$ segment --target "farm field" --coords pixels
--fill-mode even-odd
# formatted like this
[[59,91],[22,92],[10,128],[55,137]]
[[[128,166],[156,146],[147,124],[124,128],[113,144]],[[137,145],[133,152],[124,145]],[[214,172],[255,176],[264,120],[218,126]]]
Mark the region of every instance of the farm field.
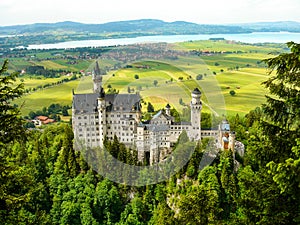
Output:
[[[151,102],[156,110],[163,108],[168,102],[179,111],[180,111],[189,104],[190,98],[190,92],[196,87],[200,87],[203,95],[203,111],[207,112],[211,111],[217,115],[226,115],[245,114],[260,105],[265,101],[266,90],[260,84],[267,79],[267,71],[264,64],[261,60],[271,57],[276,54],[285,51],[281,45],[276,45],[256,46],[224,41],[192,41],[194,42],[175,43],[171,48],[183,51],[202,50],[207,50],[220,52],[200,55],[195,55],[189,54],[180,56],[175,59],[147,59],[128,62],[129,67],[122,67],[115,70],[110,70],[103,77],[103,86],[107,92],[109,88],[118,90],[121,93],[134,93],[138,91],[146,102]],[[92,80],[90,75],[76,80],[51,87],[28,94],[15,102],[19,105],[23,105],[21,111],[23,115],[27,115],[31,110],[39,110],[53,103],[59,103],[63,105],[71,105],[72,99],[72,89],[77,93],[88,93],[92,91]],[[58,60],[42,60],[34,64],[38,65],[42,65],[48,69],[68,69],[74,71],[78,71],[82,70],[91,71],[95,60],[78,60],[79,63],[72,65],[67,64],[65,60],[60,59]],[[27,88],[53,82],[54,78],[42,80],[31,79],[24,79],[25,87]],[[103,59],[97,59],[101,67],[112,67],[114,63],[120,63],[113,60]],[[14,59],[11,69],[16,68],[29,63]],[[202,74],[202,80],[197,80],[198,74]],[[235,94],[233,97],[229,92],[234,90]],[[230,53],[219,53],[221,52],[232,52]],[[138,79],[134,76],[138,74]]]

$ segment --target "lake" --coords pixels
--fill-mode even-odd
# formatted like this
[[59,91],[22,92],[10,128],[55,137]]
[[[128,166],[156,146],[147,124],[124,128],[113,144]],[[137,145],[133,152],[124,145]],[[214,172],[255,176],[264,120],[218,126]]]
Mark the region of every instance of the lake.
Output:
[[105,39],[99,40],[91,40],[71,41],[49,44],[29,45],[27,49],[51,49],[55,48],[60,49],[70,48],[87,47],[98,47],[107,46],[124,45],[140,43],[159,42],[164,42],[171,43],[187,41],[203,40],[207,40],[211,38],[224,38],[227,40],[231,40],[238,41],[246,43],[264,43],[268,42],[275,43],[285,43],[291,41],[299,43],[300,41],[300,33],[282,32],[253,32],[255,33],[239,34],[223,34],[201,35],[165,35],[147,36],[143,36],[132,38]]

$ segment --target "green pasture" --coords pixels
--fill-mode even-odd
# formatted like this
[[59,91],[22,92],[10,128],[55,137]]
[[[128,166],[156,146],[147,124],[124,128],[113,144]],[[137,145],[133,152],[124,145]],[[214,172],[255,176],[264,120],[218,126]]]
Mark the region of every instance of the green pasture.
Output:
[[[265,94],[268,92],[262,87],[261,83],[267,79],[267,70],[261,60],[274,56],[268,53],[281,50],[281,45],[271,45],[266,47],[249,45],[224,41],[195,41],[191,42],[178,43],[172,46],[178,49],[202,49],[209,48],[214,51],[232,52],[236,51],[236,53],[224,54],[214,54],[199,57],[195,55],[181,56],[177,59],[153,60],[149,59],[129,64],[133,67],[125,68],[114,71],[109,71],[103,78],[103,86],[107,92],[109,87],[119,90],[120,93],[128,93],[128,87],[132,93],[139,92],[144,100],[153,104],[156,109],[164,108],[167,103],[174,107],[180,112],[184,106],[189,104],[191,98],[190,93],[195,87],[199,87],[202,91],[203,111],[211,111],[220,116],[224,114],[233,115],[237,113],[245,114],[256,107],[261,105],[265,100]],[[32,110],[38,110],[53,103],[59,103],[65,105],[71,105],[72,97],[72,88],[77,93],[92,93],[93,84],[91,76],[84,76],[81,79],[38,91],[27,95],[16,102],[20,105],[23,101],[25,103],[22,109],[22,114],[26,115]],[[65,67],[79,70],[92,71],[94,61],[84,60],[75,65],[68,65],[65,60],[56,60],[54,61],[41,61],[39,65],[43,65],[48,68],[56,69]],[[25,87],[33,87],[56,81],[51,79],[39,80],[25,78]],[[99,60],[101,70],[114,65],[114,61],[105,58],[103,61]],[[204,75],[202,80],[196,80],[196,76],[200,74]],[[236,93],[233,97],[228,93],[233,89]],[[22,65],[22,61],[14,62],[16,66]],[[182,99],[183,105],[179,103],[179,99]],[[139,75],[139,79],[135,79],[135,75]],[[158,82],[154,86],[154,80]],[[143,105],[145,110],[147,105]],[[216,71],[216,75],[212,74]],[[182,76],[182,80],[178,79]]]
[[174,44],[174,48],[180,50],[197,50],[206,51],[227,52],[242,52],[259,53],[263,53],[267,54],[271,52],[277,51],[282,49],[284,46],[280,44],[275,45],[271,45],[257,46],[249,44],[238,42],[227,40],[214,41],[208,40],[202,40],[198,41],[193,41],[181,42]]
[[[19,58],[16,59],[12,58],[14,59],[9,59],[8,70],[8,72],[11,72],[20,71],[26,68],[27,67],[33,65],[30,62],[23,59],[19,59]],[[1,66],[2,66],[4,60],[1,60],[0,58]]]
[[48,78],[40,77],[40,79],[37,79],[34,77],[25,76],[18,79],[18,83],[19,82],[23,81],[25,88],[26,89],[39,87],[37,86],[44,86],[46,84],[52,84],[57,82],[61,80],[66,77],[54,78]]
[[[244,68],[237,71],[228,71],[214,75],[209,71],[207,65],[186,63],[187,59],[185,57],[183,61],[179,60],[176,67],[165,62],[146,61],[135,64],[133,68],[126,68],[111,72],[103,76],[103,87],[108,91],[108,85],[120,91],[120,93],[128,93],[128,87],[130,87],[132,93],[139,91],[144,101],[152,103],[156,109],[161,109],[168,103],[179,111],[186,106],[178,104],[180,97],[184,104],[188,105],[191,98],[190,93],[195,87],[199,87],[203,94],[202,98],[203,102],[203,110],[207,111],[211,110],[215,112],[219,115],[226,114],[234,114],[239,113],[244,114],[264,102],[264,96],[266,92],[259,83],[266,80],[266,69],[262,68]],[[17,102],[18,104],[25,100],[25,104],[22,109],[22,114],[27,115],[30,111],[38,110],[53,103],[59,103],[65,105],[71,105],[72,97],[72,88],[77,93],[92,93],[93,84],[91,76],[85,76],[79,80],[66,83],[38,91],[27,95]],[[36,85],[41,84],[46,81],[50,82],[50,79],[43,80],[25,79],[25,86]],[[207,74],[202,80],[198,81],[196,79],[197,74],[202,73],[207,69]],[[235,89],[236,95],[232,97],[228,92]],[[142,69],[135,66],[148,65],[149,68]],[[155,87],[154,80],[159,81]],[[179,77],[183,77],[182,81],[178,80]],[[139,79],[133,78],[137,74]],[[184,72],[183,68],[187,69]]]
[[20,107],[22,104],[21,112],[23,116],[27,115],[31,111],[35,111],[40,110],[44,107],[47,106],[46,107],[54,103],[58,103],[62,105],[71,105],[72,101],[72,89],[76,89],[80,81],[78,80],[77,80],[65,83],[53,87],[47,88],[25,95],[20,99],[15,100],[15,103],[19,105]]
[[[237,71],[227,72],[216,76],[221,88],[225,100],[226,106],[226,110],[227,114],[237,114],[235,113],[245,114],[256,107],[261,105],[265,100],[265,95],[267,94],[267,90],[262,87],[261,83],[267,79],[267,74],[262,72],[267,70],[263,69],[251,71],[251,69],[244,69]],[[233,97],[228,93],[233,89],[236,93]]]

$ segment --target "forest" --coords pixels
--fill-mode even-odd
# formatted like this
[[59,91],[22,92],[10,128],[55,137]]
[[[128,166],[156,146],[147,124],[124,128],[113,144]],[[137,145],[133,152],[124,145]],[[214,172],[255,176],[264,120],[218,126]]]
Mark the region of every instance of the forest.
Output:
[[[203,168],[199,168],[201,158],[205,155],[209,140],[205,139],[198,143],[193,154],[188,163],[169,179],[160,183],[141,186],[132,186],[113,182],[97,173],[84,157],[83,153],[73,150],[73,134],[71,125],[63,122],[52,125],[42,130],[33,130],[25,129],[19,107],[11,103],[15,99],[21,97],[24,92],[24,85],[15,83],[19,73],[7,73],[8,63],[6,59],[0,71],[0,224],[128,224],[191,224],[300,224],[300,134],[299,130],[300,120],[300,44],[291,42],[287,44],[291,51],[263,61],[269,67],[269,77],[262,84],[270,93],[266,98],[266,102],[242,116],[237,115],[229,118],[232,130],[235,130],[246,147],[244,156],[240,157],[230,150],[220,151],[212,162]],[[128,164],[137,164],[135,155],[115,138],[111,143],[107,142],[107,150],[118,159]]]

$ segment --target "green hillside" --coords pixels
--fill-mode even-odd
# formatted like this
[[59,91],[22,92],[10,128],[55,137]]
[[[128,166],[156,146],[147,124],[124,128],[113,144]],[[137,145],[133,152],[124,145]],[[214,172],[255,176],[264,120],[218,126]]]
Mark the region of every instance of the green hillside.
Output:
[[[129,59],[125,62],[115,58],[108,58],[116,53],[110,52],[101,55],[98,61],[102,70],[107,70],[102,83],[107,92],[114,89],[122,93],[132,93],[139,92],[146,102],[152,102],[156,110],[162,108],[168,103],[180,111],[189,104],[191,91],[196,87],[200,87],[205,111],[211,111],[219,115],[225,114],[230,115],[245,114],[265,101],[265,96],[267,92],[260,84],[267,78],[265,65],[260,60],[269,58],[278,53],[284,51],[284,46],[272,44],[261,46],[252,45],[227,41],[194,41],[192,42],[185,42],[168,45],[168,49],[177,52],[177,57],[163,57],[155,59],[157,53],[150,52],[150,56],[133,60]],[[85,76],[77,80],[45,88],[28,94],[15,102],[22,105],[22,114],[26,115],[31,111],[39,110],[53,103],[59,103],[65,105],[71,105],[72,99],[72,89],[77,93],[85,93],[92,92],[92,80],[89,74],[92,70],[94,59],[78,59],[78,51],[71,52],[60,50],[55,54],[62,57],[48,58],[55,53],[35,53],[35,58],[29,61],[16,57],[10,60],[10,70],[21,70],[30,65],[42,66],[48,69],[62,69],[79,74],[79,71],[85,71]],[[37,79],[33,75],[27,75],[22,78],[26,88],[52,83],[63,78]],[[129,46],[121,51],[125,56],[135,50]],[[63,54],[73,57],[73,60],[67,59]],[[235,91],[235,96],[230,95],[230,91]],[[197,80],[198,75],[202,76],[202,80]],[[134,76],[138,74],[138,80]],[[116,51],[119,56],[121,52]],[[155,80],[157,84],[153,85]]]

